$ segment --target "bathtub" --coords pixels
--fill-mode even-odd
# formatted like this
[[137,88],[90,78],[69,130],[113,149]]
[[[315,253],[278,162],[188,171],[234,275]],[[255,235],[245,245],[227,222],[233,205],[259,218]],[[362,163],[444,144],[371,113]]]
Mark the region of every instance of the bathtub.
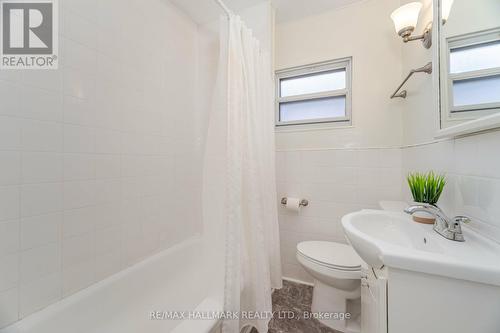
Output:
[[210,290],[209,273],[204,255],[202,238],[196,237],[168,249],[60,301],[1,330],[0,333],[146,333],[169,332],[182,333],[186,332],[209,333],[218,331],[219,323],[217,319],[192,320],[183,319],[175,315],[169,319],[161,319],[152,312],[175,313],[174,311],[222,311],[221,296]]

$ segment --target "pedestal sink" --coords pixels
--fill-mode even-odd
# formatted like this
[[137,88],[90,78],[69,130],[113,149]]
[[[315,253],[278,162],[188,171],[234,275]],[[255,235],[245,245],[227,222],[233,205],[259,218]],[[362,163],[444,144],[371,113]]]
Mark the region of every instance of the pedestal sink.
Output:
[[466,241],[462,243],[448,240],[434,232],[431,225],[420,224],[413,222],[410,216],[404,213],[373,210],[363,210],[343,216],[342,223],[346,236],[356,251],[365,262],[372,267],[379,268],[385,266],[425,273],[490,284],[500,286],[500,245],[464,227],[464,234]]
[[362,277],[362,332],[377,333],[398,332],[411,333],[433,332],[446,333],[500,333],[500,245],[478,234],[467,227],[462,228],[466,242],[457,242],[446,239],[435,232],[431,225],[424,225],[413,222],[410,216],[404,213],[373,210],[364,210],[343,216],[342,223],[347,239],[368,267]]

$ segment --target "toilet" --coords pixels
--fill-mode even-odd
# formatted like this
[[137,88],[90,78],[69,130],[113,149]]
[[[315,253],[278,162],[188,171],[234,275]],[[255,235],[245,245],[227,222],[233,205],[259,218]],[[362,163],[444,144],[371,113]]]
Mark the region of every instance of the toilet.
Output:
[[[297,260],[314,279],[313,298],[311,312],[317,315],[317,319],[322,323],[338,331],[349,333],[360,333],[361,297],[361,268],[362,260],[351,246],[339,243],[322,241],[307,241],[297,244]],[[350,319],[342,315],[346,313],[350,313]]]

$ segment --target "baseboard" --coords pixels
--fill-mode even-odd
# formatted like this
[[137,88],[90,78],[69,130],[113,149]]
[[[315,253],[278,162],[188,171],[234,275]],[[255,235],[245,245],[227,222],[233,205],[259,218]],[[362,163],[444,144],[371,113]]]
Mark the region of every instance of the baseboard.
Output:
[[300,280],[292,278],[286,277],[282,277],[282,279],[287,281],[295,283],[302,284],[310,286],[314,286],[314,284],[309,282],[307,282]]

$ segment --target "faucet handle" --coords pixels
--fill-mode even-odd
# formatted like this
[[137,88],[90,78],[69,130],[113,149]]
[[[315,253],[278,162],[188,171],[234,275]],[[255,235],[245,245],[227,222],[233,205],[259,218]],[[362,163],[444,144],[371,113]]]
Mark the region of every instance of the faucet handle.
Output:
[[466,216],[457,216],[452,219],[454,223],[463,223],[467,224],[471,222],[472,222],[471,218],[470,218]]
[[453,218],[452,218],[448,225],[448,230],[451,234],[453,236],[453,240],[462,242],[464,241],[464,237],[462,231],[461,225],[462,223],[466,223],[466,224],[471,222],[471,218],[464,216],[457,216]]

